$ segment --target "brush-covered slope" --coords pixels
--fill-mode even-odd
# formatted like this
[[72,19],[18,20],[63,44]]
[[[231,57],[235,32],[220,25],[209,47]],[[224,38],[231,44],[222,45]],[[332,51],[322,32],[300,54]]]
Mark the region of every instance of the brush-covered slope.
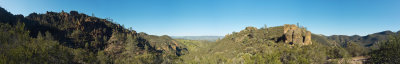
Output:
[[295,25],[288,25],[290,24],[282,26],[272,27],[267,28],[265,27],[258,29],[254,27],[247,27],[243,30],[239,32],[233,32],[232,34],[228,34],[222,39],[214,43],[210,43],[207,45],[202,45],[206,47],[199,47],[194,44],[189,44],[197,41],[183,41],[187,44],[184,45],[194,46],[189,48],[200,48],[198,49],[189,49],[189,54],[181,56],[185,62],[183,63],[217,63],[238,64],[242,63],[251,64],[275,64],[298,63],[302,64],[319,63],[328,63],[326,60],[329,58],[340,58],[338,57],[329,56],[335,54],[327,54],[328,50],[332,50],[327,46],[321,45],[317,42],[311,40],[311,33],[304,28],[299,27]]
[[131,29],[127,29],[120,25],[112,22],[110,19],[103,19],[87,15],[76,11],[66,12],[48,12],[44,14],[33,13],[25,17],[21,15],[14,15],[8,12],[4,9],[0,7],[0,22],[1,26],[0,37],[1,44],[0,47],[0,63],[76,63],[150,63],[168,63],[173,61],[186,52],[185,46],[182,46],[181,43],[174,40],[168,36],[154,36],[143,33],[138,33]]

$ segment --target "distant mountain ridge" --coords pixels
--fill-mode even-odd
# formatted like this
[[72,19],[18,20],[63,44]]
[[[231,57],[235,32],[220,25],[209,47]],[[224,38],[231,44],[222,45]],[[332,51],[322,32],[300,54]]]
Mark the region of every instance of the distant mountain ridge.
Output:
[[171,38],[176,39],[180,39],[193,40],[201,40],[212,41],[216,41],[216,40],[224,38],[224,36],[170,36]]
[[341,46],[345,46],[347,42],[348,43],[351,43],[349,42],[356,43],[362,45],[366,47],[369,47],[377,43],[387,41],[391,35],[399,34],[400,32],[400,31],[396,32],[388,31],[381,31],[383,32],[379,32],[371,34],[364,36],[354,35],[350,36],[344,35],[333,35],[329,36],[319,35],[312,34],[314,35],[312,35],[313,39],[321,43],[329,44],[333,44]]

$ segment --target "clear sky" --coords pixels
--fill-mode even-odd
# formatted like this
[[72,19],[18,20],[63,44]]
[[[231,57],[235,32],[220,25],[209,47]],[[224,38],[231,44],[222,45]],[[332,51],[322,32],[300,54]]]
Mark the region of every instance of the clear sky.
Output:
[[332,35],[365,35],[386,30],[398,31],[400,28],[400,0],[0,0],[0,6],[14,14],[20,14],[27,15],[32,12],[43,13],[47,11],[61,12],[61,10],[67,11],[74,10],[90,15],[94,14],[96,17],[105,18],[112,18],[114,21],[127,27],[131,27],[138,32],[144,32],[149,34],[158,35],[185,36],[223,36],[234,31],[237,32],[243,29],[247,26],[261,27],[265,24],[270,27],[273,26],[279,26],[285,24],[296,24],[297,22],[306,27],[312,32],[317,34]]

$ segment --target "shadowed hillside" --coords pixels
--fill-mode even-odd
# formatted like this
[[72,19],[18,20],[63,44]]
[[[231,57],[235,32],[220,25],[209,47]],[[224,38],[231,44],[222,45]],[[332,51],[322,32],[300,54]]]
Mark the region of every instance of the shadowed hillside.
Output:
[[73,63],[143,63],[170,63],[179,56],[183,55],[186,50],[185,46],[181,46],[182,44],[174,40],[168,36],[154,36],[143,33],[137,33],[131,28],[127,29],[120,25],[112,22],[110,19],[103,19],[86,15],[87,14],[80,13],[76,11],[66,12],[48,12],[44,14],[33,13],[25,17],[21,15],[14,15],[8,12],[4,9],[0,7],[0,11],[1,19],[0,17],[1,31],[1,50],[0,63]]

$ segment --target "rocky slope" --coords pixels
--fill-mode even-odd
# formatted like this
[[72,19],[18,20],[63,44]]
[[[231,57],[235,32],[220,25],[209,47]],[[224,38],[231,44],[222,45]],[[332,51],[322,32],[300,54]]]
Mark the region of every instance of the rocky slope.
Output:
[[[95,63],[101,61],[107,63],[122,63],[130,62],[157,63],[166,63],[170,62],[177,57],[183,55],[186,50],[184,45],[182,47],[181,43],[174,40],[168,36],[158,36],[148,35],[144,33],[138,33],[131,29],[127,29],[122,26],[111,21],[111,19],[103,19],[91,16],[75,11],[71,11],[68,13],[63,11],[61,12],[48,12],[44,14],[33,13],[25,17],[21,15],[14,15],[8,12],[3,8],[0,7],[0,23],[4,24],[8,24],[14,26],[24,24],[24,30],[29,34],[28,38],[37,38],[45,33],[50,33],[46,37],[51,35],[51,39],[59,43],[63,47],[79,50],[87,50],[87,53],[81,55],[93,56],[97,56],[101,54],[108,59],[104,60],[100,60],[99,58],[93,58],[85,60],[73,61],[69,61],[76,63]],[[146,60],[128,60],[123,58],[134,58],[138,59],[149,58]],[[123,61],[117,59],[124,59]],[[8,52],[6,51],[0,51],[3,52]]]
[[226,35],[224,39],[230,39],[235,41],[236,42],[240,42],[246,39],[250,39],[265,40],[265,41],[270,40],[276,42],[283,42],[288,44],[297,45],[308,45],[312,44],[311,39],[311,32],[307,30],[304,28],[299,27],[295,25],[287,24],[283,25],[285,26],[281,26],[275,27],[258,29],[254,27],[245,27],[247,28],[237,33],[234,32],[233,34]]
[[[186,61],[182,63],[216,63],[239,64],[244,63],[249,64],[268,63],[270,64],[291,63],[303,63],[307,64],[312,63],[325,63],[326,58],[327,58],[325,49],[326,50],[325,46],[320,45],[317,43],[312,43],[311,37],[311,33],[304,28],[293,25],[287,25],[267,28],[265,27],[259,29],[254,27],[247,27],[239,32],[234,32],[230,34],[227,34],[224,38],[213,43],[203,44],[197,45],[196,41],[184,41],[186,46],[192,46],[188,48],[197,48],[195,49],[189,49],[189,54],[181,57]],[[307,59],[305,63],[301,61],[295,59]]]

